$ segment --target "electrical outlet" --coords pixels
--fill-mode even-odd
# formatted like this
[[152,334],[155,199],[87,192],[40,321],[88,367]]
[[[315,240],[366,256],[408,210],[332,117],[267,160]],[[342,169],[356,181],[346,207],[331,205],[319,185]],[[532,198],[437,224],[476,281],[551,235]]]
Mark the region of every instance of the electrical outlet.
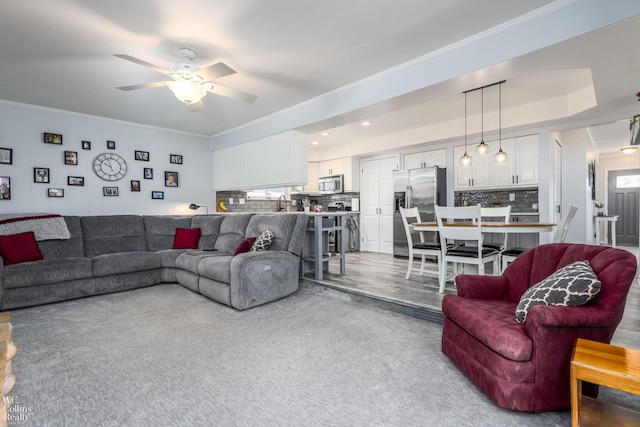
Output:
[[234,204],[234,198],[230,197],[228,200],[228,202],[230,205]]
[[243,198],[239,198],[238,202],[240,205],[244,205],[245,203],[245,199]]
[[514,200],[515,202],[515,193],[509,193],[509,201],[513,202]]

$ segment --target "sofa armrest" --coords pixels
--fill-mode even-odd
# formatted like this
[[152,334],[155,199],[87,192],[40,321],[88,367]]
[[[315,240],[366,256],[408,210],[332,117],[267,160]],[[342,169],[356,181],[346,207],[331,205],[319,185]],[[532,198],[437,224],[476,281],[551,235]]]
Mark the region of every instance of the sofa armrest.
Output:
[[299,279],[299,266],[300,258],[286,251],[279,251],[265,250],[267,251],[246,252],[233,257],[231,264],[230,291],[231,306],[239,310],[245,309],[278,299],[290,294],[298,289]]
[[539,305],[533,307],[528,311],[525,323],[525,330],[528,336],[533,336],[534,330],[541,327],[564,328],[607,328],[612,326],[612,313],[600,306],[584,306],[572,307]]
[[503,276],[473,275],[462,274],[455,277],[455,281],[458,295],[467,298],[491,300],[501,300],[505,299],[508,287],[508,280]]

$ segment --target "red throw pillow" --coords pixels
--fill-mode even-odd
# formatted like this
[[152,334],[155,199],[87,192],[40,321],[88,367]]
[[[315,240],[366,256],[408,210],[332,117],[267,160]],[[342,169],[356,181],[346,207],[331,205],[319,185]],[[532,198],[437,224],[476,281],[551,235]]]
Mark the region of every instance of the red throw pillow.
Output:
[[34,231],[4,236],[0,236],[0,255],[3,259],[5,265],[17,264],[18,263],[30,261],[42,260],[43,258],[36,241]]
[[177,227],[173,245],[173,249],[197,249],[199,241],[201,234],[201,228],[187,229]]
[[251,237],[245,239],[239,244],[234,253],[234,256],[238,255],[238,254],[247,252],[250,250],[254,243],[256,239],[255,237]]

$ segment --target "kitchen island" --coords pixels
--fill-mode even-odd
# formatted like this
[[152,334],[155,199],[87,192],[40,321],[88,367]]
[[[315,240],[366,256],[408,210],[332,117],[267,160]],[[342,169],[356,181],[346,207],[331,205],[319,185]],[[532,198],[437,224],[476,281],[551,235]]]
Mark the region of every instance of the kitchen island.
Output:
[[[329,266],[329,262],[340,262],[340,275],[346,274],[346,262],[345,255],[347,251],[347,239],[343,238],[346,234],[346,226],[347,214],[351,212],[340,211],[342,212],[309,212],[309,220],[303,249],[300,276],[313,272],[315,279],[320,280],[323,278],[323,272],[328,270]],[[331,248],[330,241],[332,237],[334,242],[333,248]],[[337,243],[340,247],[334,247]]]

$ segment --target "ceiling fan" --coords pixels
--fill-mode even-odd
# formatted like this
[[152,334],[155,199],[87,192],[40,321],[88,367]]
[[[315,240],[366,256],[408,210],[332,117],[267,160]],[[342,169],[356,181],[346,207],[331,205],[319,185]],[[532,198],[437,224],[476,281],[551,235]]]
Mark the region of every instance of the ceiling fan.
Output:
[[177,49],[178,55],[184,62],[172,65],[168,70],[131,56],[122,54],[115,54],[115,56],[149,68],[172,78],[173,80],[154,82],[120,87],[116,88],[125,91],[166,86],[170,89],[179,100],[186,103],[190,112],[205,110],[202,99],[208,92],[253,104],[257,96],[212,83],[211,81],[237,72],[221,62],[202,69],[189,63],[199,55],[193,50],[185,47]]

